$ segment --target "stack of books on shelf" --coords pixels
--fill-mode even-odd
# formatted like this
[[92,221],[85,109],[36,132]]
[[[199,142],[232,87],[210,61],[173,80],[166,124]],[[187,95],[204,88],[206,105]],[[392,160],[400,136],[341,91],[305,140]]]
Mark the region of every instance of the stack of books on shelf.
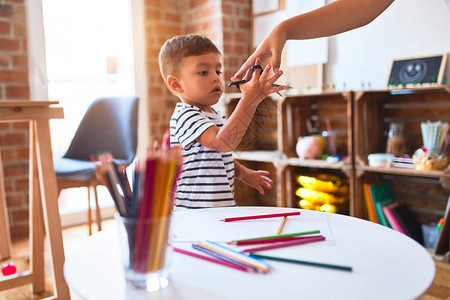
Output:
[[367,209],[369,220],[391,228],[409,236],[421,244],[423,244],[422,232],[421,231],[421,226],[406,204],[401,204],[395,201],[392,194],[392,190],[389,182],[383,182],[379,183],[363,183],[365,202]]

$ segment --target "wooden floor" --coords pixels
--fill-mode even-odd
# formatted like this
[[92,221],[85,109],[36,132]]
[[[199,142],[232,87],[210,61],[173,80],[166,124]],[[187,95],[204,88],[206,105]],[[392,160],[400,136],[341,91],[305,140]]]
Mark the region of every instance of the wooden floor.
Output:
[[[446,299],[450,300],[450,264],[436,261],[436,275],[433,284],[426,293],[419,298],[421,300],[429,300]],[[43,294],[37,295],[32,295],[30,286],[26,286],[12,289],[7,291],[0,292],[0,300],[18,300],[41,299],[52,295],[52,287],[51,280],[49,277],[46,281],[46,290]],[[66,257],[74,247],[75,247],[88,236],[88,231],[87,226],[78,226],[64,229],[63,234],[64,246]],[[12,261],[17,265],[18,272],[26,270],[28,267],[28,239],[24,238],[24,239],[15,240],[13,243],[13,257]],[[113,220],[105,220],[101,225],[105,228],[115,225]],[[72,300],[79,300],[81,299],[71,290]],[[46,263],[46,274],[51,274],[51,270],[48,263]],[[48,251],[46,251],[46,261],[50,260],[49,259]]]

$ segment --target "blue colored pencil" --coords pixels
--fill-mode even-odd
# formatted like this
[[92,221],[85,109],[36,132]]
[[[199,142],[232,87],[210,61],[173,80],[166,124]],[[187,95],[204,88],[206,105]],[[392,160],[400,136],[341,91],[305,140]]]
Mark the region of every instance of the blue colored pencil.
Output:
[[246,268],[252,270],[252,272],[256,272],[258,271],[257,269],[253,267],[235,260],[231,258],[221,254],[208,249],[204,248],[199,245],[195,244],[192,244],[192,248],[193,248],[200,251],[205,253],[216,258],[233,264],[238,266]]

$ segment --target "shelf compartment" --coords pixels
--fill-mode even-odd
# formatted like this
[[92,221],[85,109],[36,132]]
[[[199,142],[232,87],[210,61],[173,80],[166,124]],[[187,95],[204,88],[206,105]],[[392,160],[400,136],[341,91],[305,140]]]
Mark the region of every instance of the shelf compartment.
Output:
[[337,213],[351,215],[352,205],[353,181],[353,174],[349,172],[350,176],[338,169],[318,168],[304,167],[292,165],[284,165],[282,169],[280,176],[284,183],[281,193],[285,202],[285,206],[290,207],[299,207],[298,203],[300,199],[296,194],[297,189],[301,186],[300,185],[295,178],[300,175],[311,176],[313,177],[318,174],[323,174],[339,176],[341,178],[348,180],[349,188],[349,200],[344,204],[340,206],[340,211]]
[[[332,130],[335,134],[336,150],[338,156],[345,157],[345,163],[352,164],[352,122],[353,115],[352,92],[344,92],[340,93],[333,93],[313,94],[294,96],[289,96],[282,101],[281,106],[281,120],[279,128],[279,134],[282,138],[280,147],[283,155],[288,158],[297,158],[296,146],[298,137],[308,136],[312,134],[308,122],[309,122],[316,133],[320,133],[327,130],[326,120],[329,120]],[[331,163],[330,168],[334,168]]]
[[271,189],[264,188],[265,195],[261,195],[257,190],[245,184],[239,180],[235,178],[235,199],[238,206],[285,206],[278,202],[279,197],[278,197],[277,193],[279,190],[278,186],[280,182],[278,178],[278,172],[276,167],[270,162],[258,161],[245,160],[235,159],[240,163],[250,169],[255,170],[265,170],[270,172],[269,178],[273,180],[273,184]]
[[404,176],[400,174],[390,174],[374,172],[366,172],[360,177],[356,179],[356,185],[357,187],[355,192],[357,200],[362,204],[361,208],[362,210],[358,216],[362,218],[368,219],[367,208],[365,202],[363,187],[364,183],[384,182],[385,180],[391,184],[394,201],[399,203],[408,205],[418,221],[422,224],[426,224],[432,222],[437,222],[444,214],[450,192],[446,189],[442,187],[438,178]]
[[[427,88],[406,90],[401,92],[396,90],[362,91],[355,93],[355,161],[357,166],[368,166],[368,155],[374,153],[382,153],[386,151],[387,135],[388,130],[391,123],[404,123],[404,134],[406,142],[406,148],[405,153],[412,155],[416,149],[420,148],[423,144],[420,128],[420,123],[428,121],[437,121],[450,122],[450,86],[439,86]],[[400,171],[407,175],[416,176],[416,170],[411,169],[408,171]]]
[[[277,101],[270,98],[265,98],[259,105],[246,132],[236,133],[237,134],[243,136],[242,141],[236,149],[236,152],[261,150],[268,151],[276,151],[278,148],[278,108]],[[227,98],[225,102],[226,115],[229,117],[235,109],[239,102],[241,97],[241,94],[235,95],[233,94]]]

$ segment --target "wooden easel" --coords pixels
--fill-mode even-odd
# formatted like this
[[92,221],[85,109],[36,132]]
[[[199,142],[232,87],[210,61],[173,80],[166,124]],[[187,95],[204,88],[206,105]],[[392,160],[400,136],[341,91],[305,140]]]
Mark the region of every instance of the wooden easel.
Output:
[[4,186],[4,182],[3,169],[1,154],[1,147],[0,150],[0,223],[1,221],[0,228],[0,259],[6,259],[10,258],[11,254],[11,242],[9,226],[9,220],[7,212],[6,202],[6,198]]
[[[57,200],[57,186],[52,157],[49,123],[49,119],[64,117],[62,107],[50,107],[56,105],[58,101],[0,101],[0,122],[23,121],[30,121],[30,133],[29,193],[30,199],[29,205],[30,225],[30,270],[0,278],[0,291],[28,284],[32,284],[33,293],[39,293],[45,291],[44,260],[44,250],[45,234],[47,234],[50,248],[52,261],[55,297],[62,299],[70,299],[69,289],[65,281],[63,273],[63,265],[65,260],[60,219]],[[0,182],[0,217],[6,214],[5,200],[4,193],[2,193],[3,183],[3,175],[1,171]],[[3,243],[4,234],[9,236],[9,227],[0,222],[0,238]]]

